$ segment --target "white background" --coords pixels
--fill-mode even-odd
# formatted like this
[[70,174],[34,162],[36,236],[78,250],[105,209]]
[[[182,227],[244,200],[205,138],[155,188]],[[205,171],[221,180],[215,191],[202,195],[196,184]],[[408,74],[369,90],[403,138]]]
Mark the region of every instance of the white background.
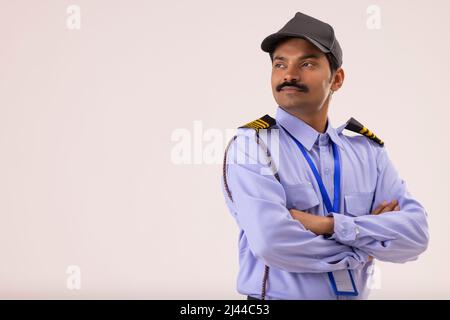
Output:
[[[268,35],[279,30],[298,10],[332,24],[343,50],[346,77],[343,88],[335,94],[329,108],[332,124],[337,127],[353,116],[385,141],[387,150],[412,194],[423,204],[429,214],[431,240],[429,248],[416,262],[398,265],[378,262],[381,272],[381,289],[372,291],[371,299],[450,298],[449,209],[450,154],[448,141],[450,48],[448,33],[450,25],[450,1],[440,1],[336,1],[126,1],[86,0],[64,1],[12,1],[0,0],[0,298],[43,298],[242,299],[236,291],[238,228],[226,208],[220,187],[221,164],[174,164],[170,155],[175,144],[171,139],[173,131],[184,128],[194,135],[194,120],[200,120],[204,129],[233,129],[267,113],[274,115],[276,104],[270,89],[270,58],[260,48],[261,41]],[[81,7],[81,30],[71,30],[66,27],[67,7],[72,4]],[[366,26],[368,5],[378,5],[381,11],[381,30],[371,30]],[[69,290],[66,285],[68,265],[81,267],[81,290]]]

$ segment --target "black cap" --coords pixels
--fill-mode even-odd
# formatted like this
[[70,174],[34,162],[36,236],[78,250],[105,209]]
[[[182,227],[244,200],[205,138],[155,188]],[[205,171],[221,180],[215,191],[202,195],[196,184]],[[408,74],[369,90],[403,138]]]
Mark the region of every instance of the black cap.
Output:
[[335,36],[333,28],[328,24],[319,20],[299,12],[297,12],[295,16],[281,29],[276,33],[272,34],[265,38],[261,44],[261,49],[266,52],[272,53],[275,49],[278,42],[284,39],[294,37],[303,38],[309,41],[323,52],[326,53],[330,53],[334,56],[339,68],[342,64],[342,50]]

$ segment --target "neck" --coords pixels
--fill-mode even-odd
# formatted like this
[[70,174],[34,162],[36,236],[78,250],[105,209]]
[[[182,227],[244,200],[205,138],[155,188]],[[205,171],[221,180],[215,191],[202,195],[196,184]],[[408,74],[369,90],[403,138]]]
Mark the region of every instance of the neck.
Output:
[[327,117],[328,105],[324,105],[318,112],[307,114],[295,109],[291,110],[284,110],[287,112],[306,123],[320,133],[324,133],[326,131],[327,127]]

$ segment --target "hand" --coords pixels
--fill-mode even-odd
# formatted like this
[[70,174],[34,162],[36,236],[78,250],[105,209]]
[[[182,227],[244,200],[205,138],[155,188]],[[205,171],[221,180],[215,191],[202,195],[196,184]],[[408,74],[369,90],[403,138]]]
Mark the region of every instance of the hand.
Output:
[[391,211],[399,211],[400,209],[400,208],[398,204],[398,201],[395,199],[390,202],[384,201],[376,208],[372,211],[372,214],[376,215]]
[[334,218],[330,217],[319,216],[305,212],[294,209],[290,209],[289,211],[291,215],[294,219],[299,221],[306,229],[311,231],[317,235],[332,234],[334,229]]

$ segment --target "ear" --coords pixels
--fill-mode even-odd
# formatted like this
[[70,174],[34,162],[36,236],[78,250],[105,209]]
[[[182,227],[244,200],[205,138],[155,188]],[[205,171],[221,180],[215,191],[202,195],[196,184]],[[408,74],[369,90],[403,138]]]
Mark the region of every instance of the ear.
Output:
[[345,76],[344,70],[342,68],[338,68],[335,73],[333,79],[333,81],[330,89],[334,92],[335,91],[339,90],[343,84]]

